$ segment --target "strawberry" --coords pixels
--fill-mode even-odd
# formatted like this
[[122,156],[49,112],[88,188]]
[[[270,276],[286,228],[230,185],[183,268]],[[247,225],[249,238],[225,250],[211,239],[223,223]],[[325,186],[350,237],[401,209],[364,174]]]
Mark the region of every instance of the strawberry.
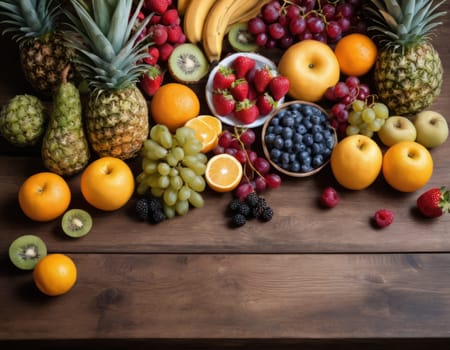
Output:
[[144,6],[147,10],[161,14],[163,14],[167,9],[171,3],[171,1],[169,0],[145,0],[144,5]]
[[230,91],[232,95],[237,101],[241,101],[247,98],[249,90],[249,86],[248,82],[244,79],[237,79],[231,84]]
[[427,217],[434,218],[438,217],[445,213],[450,213],[450,192],[444,187],[439,188],[434,188],[430,189],[419,196],[417,200],[417,206],[419,210],[423,215]]
[[231,66],[234,70],[237,78],[244,78],[248,72],[254,68],[256,64],[256,62],[252,59],[248,57],[241,55],[243,56],[239,56],[232,62]]
[[213,78],[213,82],[212,86],[213,90],[217,90],[218,89],[223,90],[228,89],[230,88],[232,83],[236,80],[236,77],[233,71],[230,67],[222,66],[220,67],[219,67]]
[[232,95],[227,90],[221,91],[223,90],[218,90],[213,92],[213,96],[212,98],[215,109],[218,114],[223,116],[231,114],[234,111],[236,103]]
[[270,81],[269,85],[269,89],[271,94],[276,101],[280,100],[283,97],[288,93],[290,87],[290,83],[288,78],[280,75],[275,77]]
[[239,101],[236,105],[235,113],[235,117],[240,121],[245,124],[249,124],[253,122],[258,118],[260,114],[258,108],[255,103],[255,101],[251,101],[248,99],[244,99],[243,101]]
[[162,12],[162,17],[161,19],[163,24],[168,25],[179,25],[180,23],[180,18],[178,12],[178,10],[174,8],[170,9],[169,9],[163,13]]
[[159,49],[155,46],[151,46],[148,50],[148,57],[144,58],[144,62],[150,65],[156,65],[158,61],[159,57]]
[[149,68],[146,73],[142,75],[140,83],[141,87],[148,96],[153,96],[159,88],[163,82],[164,74],[159,65],[154,65]]
[[168,34],[167,27],[161,24],[155,24],[157,25],[153,25],[150,29],[151,37],[154,43],[158,46],[160,46],[167,42],[168,36]]
[[273,75],[271,69],[267,66],[265,66],[255,71],[255,75],[254,78],[253,83],[257,92],[261,93],[265,92],[268,86],[273,77]]
[[266,115],[270,113],[274,108],[277,104],[275,100],[274,102],[274,98],[267,93],[263,93],[265,94],[258,95],[257,98],[256,103],[258,108],[261,115]]
[[168,38],[167,41],[174,44],[179,42],[181,37],[182,37],[183,33],[182,29],[180,25],[170,25],[172,26],[168,26],[167,30],[168,34]]

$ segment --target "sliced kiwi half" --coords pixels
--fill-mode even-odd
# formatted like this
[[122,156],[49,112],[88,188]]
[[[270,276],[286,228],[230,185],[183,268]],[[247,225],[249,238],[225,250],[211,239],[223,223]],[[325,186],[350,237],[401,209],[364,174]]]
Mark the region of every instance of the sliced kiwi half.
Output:
[[209,64],[202,50],[197,45],[190,43],[185,43],[177,46],[172,52],[168,61],[168,69],[171,76],[177,81],[183,83],[195,83],[201,80],[209,71]]
[[25,270],[32,270],[41,258],[47,255],[47,248],[45,243],[40,237],[33,235],[23,235],[14,240],[11,244],[9,248],[9,256],[11,261],[14,265],[20,269]]
[[78,238],[84,236],[89,233],[93,225],[93,221],[91,215],[86,211],[82,209],[71,209],[65,212],[61,220],[61,225],[62,229],[67,236],[74,238]]
[[249,32],[247,22],[240,22],[232,25],[228,33],[228,40],[231,46],[235,51],[240,52],[252,52],[258,50],[258,45],[256,44],[254,35]]

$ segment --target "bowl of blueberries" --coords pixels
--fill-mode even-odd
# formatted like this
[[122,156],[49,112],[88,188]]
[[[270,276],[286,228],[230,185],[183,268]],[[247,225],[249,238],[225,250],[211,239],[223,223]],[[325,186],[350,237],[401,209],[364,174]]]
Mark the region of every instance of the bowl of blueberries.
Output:
[[284,103],[275,110],[265,122],[262,129],[262,146],[265,155],[273,167],[283,174],[294,177],[304,177],[312,175],[318,172],[329,162],[332,151],[337,142],[337,136],[335,130],[329,123],[329,117],[326,111],[320,106],[310,102],[295,100]]

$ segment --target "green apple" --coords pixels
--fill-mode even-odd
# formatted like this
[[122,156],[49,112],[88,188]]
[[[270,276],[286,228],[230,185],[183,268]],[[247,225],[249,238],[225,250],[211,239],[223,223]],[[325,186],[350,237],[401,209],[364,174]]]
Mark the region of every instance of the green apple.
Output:
[[400,116],[390,116],[385,122],[378,132],[378,136],[383,144],[389,147],[398,142],[403,141],[416,141],[416,128],[411,120],[406,117]]
[[416,128],[417,132],[417,137],[416,141],[424,146],[428,148],[436,147],[442,144],[447,140],[449,132],[447,121],[443,115],[435,111],[426,110],[428,111],[423,111],[417,114],[414,119],[414,124]]

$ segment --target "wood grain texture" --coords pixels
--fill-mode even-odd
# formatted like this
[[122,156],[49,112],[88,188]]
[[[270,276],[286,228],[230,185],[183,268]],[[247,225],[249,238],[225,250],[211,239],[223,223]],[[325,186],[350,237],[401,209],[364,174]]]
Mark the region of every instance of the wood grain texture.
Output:
[[31,284],[30,273],[18,274],[11,269],[2,269],[0,292],[2,311],[0,315],[0,340],[26,339],[155,339],[323,339],[444,338],[449,337],[448,316],[450,312],[450,285],[447,278],[450,273],[450,254],[442,254],[262,255],[185,255],[71,254],[79,269],[79,279],[73,290],[63,297],[53,298],[43,297]]
[[[187,216],[179,217],[156,226],[136,221],[133,214],[136,197],[118,211],[107,213],[93,209],[82,198],[79,187],[80,175],[68,179],[72,192],[72,206],[89,210],[94,218],[94,229],[86,237],[76,240],[63,236],[57,220],[47,223],[37,223],[25,218],[18,205],[17,192],[21,183],[31,174],[44,170],[38,148],[16,149],[0,138],[0,348],[77,349],[81,348],[138,349],[300,349],[448,349],[450,342],[450,216],[428,221],[418,214],[414,204],[419,193],[400,193],[391,189],[380,176],[370,188],[363,191],[348,191],[337,185],[328,166],[316,176],[305,179],[284,178],[281,188],[263,194],[275,211],[273,221],[263,224],[253,220],[238,230],[229,229],[225,212],[232,195],[205,191],[205,208],[191,210]],[[43,297],[33,285],[31,273],[19,271],[8,261],[7,248],[12,240],[21,234],[36,234],[44,239],[50,252],[62,252],[72,256],[79,269],[78,281],[71,293],[55,298]],[[0,106],[17,94],[32,93],[21,73],[15,44],[0,35],[2,54],[0,60]],[[450,1],[443,5],[448,12],[433,41],[441,57],[445,72],[442,92],[431,108],[442,113],[450,123],[450,52],[447,42],[450,35]],[[431,151],[435,165],[433,176],[425,188],[450,184],[450,142]],[[322,188],[329,185],[336,186],[342,197],[340,205],[330,211],[317,205]],[[395,223],[383,230],[376,229],[371,222],[374,211],[385,206],[395,212]],[[202,100],[201,113],[210,113],[203,98],[204,81],[192,86]],[[135,173],[139,170],[139,159],[128,161]],[[280,57],[270,52],[275,61]]]

